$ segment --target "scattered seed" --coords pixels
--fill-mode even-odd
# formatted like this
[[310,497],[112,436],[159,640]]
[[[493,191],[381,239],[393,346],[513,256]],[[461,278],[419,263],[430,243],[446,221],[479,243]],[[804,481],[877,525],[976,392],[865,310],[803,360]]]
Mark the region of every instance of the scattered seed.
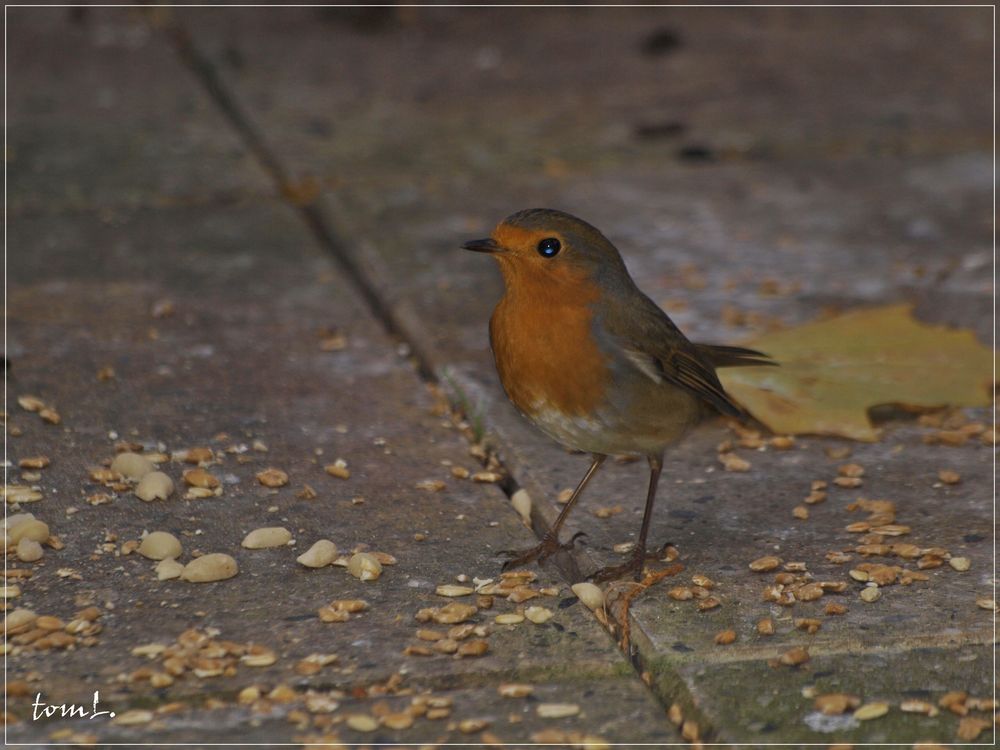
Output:
[[305,552],[301,555],[297,557],[297,562],[304,566],[312,568],[321,568],[331,564],[337,558],[337,547],[331,540],[321,539],[316,542]]
[[5,541],[9,544],[18,544],[22,539],[26,539],[41,543],[46,542],[50,536],[50,530],[47,524],[27,515],[19,521],[12,525],[8,522],[8,528]]
[[814,582],[803,585],[795,592],[795,598],[800,601],[813,601],[823,597],[824,591],[821,585]]
[[833,616],[845,614],[849,609],[844,605],[839,603],[830,602],[825,607],[824,612],[826,615]]
[[853,714],[854,718],[863,721],[882,717],[888,713],[890,708],[889,704],[885,702],[872,702],[863,705],[856,709]]
[[668,709],[667,714],[668,721],[675,726],[680,726],[683,721],[683,711],[678,703],[672,703]]
[[209,582],[223,580],[233,577],[238,573],[238,566],[235,559],[225,553],[210,553],[194,559],[185,566],[181,577],[190,582]]
[[260,549],[280,547],[288,544],[292,538],[291,532],[287,529],[283,527],[262,527],[249,532],[242,541],[241,546],[248,549]]
[[985,597],[981,597],[976,599],[976,605],[981,608],[994,611],[997,609],[995,600],[991,598]]
[[943,483],[949,485],[954,485],[961,482],[961,477],[959,473],[952,470],[942,469],[937,474],[939,480]]
[[949,561],[950,566],[957,571],[963,572],[969,570],[971,563],[969,558],[965,557],[952,557]]
[[678,586],[670,589],[666,594],[671,598],[680,601],[690,600],[695,596],[691,588],[687,586]]
[[689,742],[693,743],[698,742],[700,735],[700,729],[698,724],[693,720],[687,719],[689,720],[684,720],[681,726],[681,732],[682,738]]
[[817,695],[814,702],[815,708],[825,715],[840,715],[849,710],[856,709],[862,702],[858,696],[840,693]]
[[490,724],[486,719],[466,719],[459,722],[458,729],[462,732],[468,734],[479,732],[487,728]]
[[464,622],[477,613],[478,609],[474,606],[453,602],[440,608],[431,608],[429,618],[440,624],[455,624]]
[[987,720],[976,717],[964,717],[959,722],[956,735],[958,739],[967,742],[971,742],[977,739],[984,730],[991,726],[991,722]]
[[513,493],[510,500],[513,507],[525,523],[530,523],[532,504],[532,499],[529,493],[523,489],[519,489]]
[[45,407],[45,402],[38,397],[30,395],[23,395],[18,397],[18,403],[21,407],[23,409],[30,412],[37,412]]
[[863,482],[861,478],[857,477],[849,477],[839,476],[834,479],[833,482],[836,486],[843,488],[856,488],[861,486]]
[[714,642],[718,645],[727,645],[733,643],[737,637],[735,630],[727,629],[728,630],[721,631],[714,636]]
[[860,598],[867,603],[871,603],[877,601],[881,596],[881,590],[876,586],[868,586],[860,591]]
[[793,508],[792,514],[796,519],[803,520],[807,520],[809,517],[809,510],[806,506],[802,505],[798,505]]
[[751,467],[750,462],[743,458],[738,456],[734,453],[727,453],[718,454],[718,459],[723,466],[724,470],[730,472],[747,472]]
[[707,611],[718,607],[721,605],[721,601],[714,597],[708,597],[698,602],[697,607],[698,611]]
[[142,500],[148,502],[156,500],[166,500],[174,491],[174,484],[170,477],[163,472],[155,471],[151,471],[143,476],[136,487],[135,492],[136,496]]
[[401,712],[387,714],[381,718],[382,725],[390,729],[397,730],[401,730],[406,729],[412,726],[414,722],[414,717],[409,713]]
[[803,630],[809,634],[815,634],[820,629],[822,624],[820,620],[813,618],[798,618],[794,620],[794,624],[797,629]]
[[355,714],[347,717],[346,722],[347,726],[356,731],[363,732],[373,732],[378,728],[379,722],[372,716],[364,714]]
[[489,645],[486,640],[478,639],[462,642],[457,649],[457,656],[462,657],[475,657],[484,655],[488,651]]
[[351,475],[350,471],[347,467],[346,461],[338,458],[334,463],[324,466],[324,469],[326,473],[334,477],[342,479],[349,479]]
[[458,597],[467,596],[475,593],[475,589],[471,587],[451,584],[444,584],[436,587],[435,592],[437,595],[447,597]]
[[220,482],[216,477],[201,467],[193,469],[187,470],[183,473],[183,478],[186,484],[192,487],[196,488],[212,490],[219,487]]
[[494,620],[497,624],[504,625],[515,625],[525,621],[525,616],[517,613],[504,613],[496,616]]
[[269,468],[256,474],[256,478],[261,485],[271,488],[275,488],[283,486],[287,484],[289,480],[287,473],[282,470],[275,468]]
[[49,407],[45,407],[38,412],[43,421],[56,425],[60,424],[62,420],[60,414],[53,408]]
[[160,581],[180,578],[183,574],[185,566],[172,558],[167,558],[160,561],[154,569]]
[[416,483],[416,488],[427,492],[440,492],[447,488],[447,484],[443,481],[439,480],[424,480]]
[[138,552],[146,558],[154,560],[162,560],[168,558],[178,558],[182,553],[182,546],[179,540],[172,534],[162,531],[155,531],[146,534],[138,548]]
[[39,560],[43,557],[44,552],[40,543],[34,540],[26,538],[22,538],[18,543],[16,549],[16,555],[19,561],[24,562],[34,562]]
[[117,714],[112,721],[115,724],[123,726],[131,726],[149,723],[153,720],[154,716],[153,711],[142,709],[133,709]]
[[536,624],[543,624],[553,617],[553,612],[547,608],[539,606],[529,606],[524,611],[524,615],[527,619]]
[[603,590],[598,586],[589,582],[582,582],[571,585],[571,590],[580,600],[585,606],[592,610],[603,608],[605,600]]
[[349,573],[363,581],[374,580],[378,579],[382,572],[382,565],[376,556],[372,554],[363,552],[352,555],[348,562],[347,568]]
[[471,478],[474,482],[481,483],[497,483],[504,479],[502,475],[496,472],[490,471],[481,471],[472,474]]
[[521,683],[501,683],[498,687],[498,692],[502,697],[513,698],[522,698],[532,694],[534,689],[533,685]]
[[913,699],[901,701],[900,708],[901,711],[911,713],[921,713],[931,717],[936,716],[939,712],[937,707],[930,703],[925,701]]
[[762,635],[773,635],[775,632],[775,626],[773,620],[770,618],[763,618],[757,622],[756,628],[758,633]]
[[755,572],[766,572],[776,569],[781,563],[781,559],[775,556],[771,556],[770,555],[756,559],[749,564],[750,569]]
[[118,454],[111,463],[110,470],[128,479],[135,480],[140,480],[146,475],[155,470],[155,465],[144,456],[136,453],[128,452],[124,452]]
[[[257,652],[244,654],[240,658],[240,662],[249,667],[265,667],[273,665],[277,660],[277,656],[275,652],[269,649],[260,648]],[[272,698],[275,692],[272,691]]]
[[784,665],[791,666],[798,666],[808,661],[810,657],[808,650],[800,646],[796,646],[783,653],[779,658],[779,662]]
[[536,713],[541,718],[559,719],[577,715],[580,711],[580,707],[576,704],[564,703],[539,703],[536,708]]
[[35,456],[21,459],[19,462],[19,467],[23,469],[33,469],[37,470],[45,468],[50,465],[50,459],[46,456]]

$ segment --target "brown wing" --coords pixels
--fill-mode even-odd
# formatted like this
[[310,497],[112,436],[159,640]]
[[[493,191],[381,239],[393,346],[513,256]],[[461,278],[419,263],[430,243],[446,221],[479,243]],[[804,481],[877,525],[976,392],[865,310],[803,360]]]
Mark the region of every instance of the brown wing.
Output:
[[727,416],[743,417],[747,413],[726,393],[715,372],[712,347],[691,343],[662,310],[640,292],[641,302],[631,297],[636,302],[625,309],[609,307],[604,318],[605,326],[626,358],[644,374],[659,383],[668,383],[686,390]]

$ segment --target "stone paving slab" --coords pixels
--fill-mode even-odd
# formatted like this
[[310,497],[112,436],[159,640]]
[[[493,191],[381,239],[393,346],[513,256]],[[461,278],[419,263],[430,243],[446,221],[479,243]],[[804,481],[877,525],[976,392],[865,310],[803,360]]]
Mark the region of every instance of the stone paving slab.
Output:
[[[9,740],[22,743],[95,738],[100,742],[259,741],[422,742],[594,738],[659,741],[678,739],[658,703],[598,624],[569,593],[565,582],[544,571],[536,585],[557,587],[559,593],[536,600],[556,613],[547,624],[496,625],[492,617],[515,607],[501,598],[474,618],[488,629],[489,652],[479,659],[404,656],[403,649],[416,643],[417,610],[446,603],[433,589],[460,576],[497,577],[499,549],[526,546],[533,541],[497,487],[452,477],[451,467],[480,468],[466,440],[288,205],[247,195],[234,203],[215,192],[216,186],[252,184],[254,167],[236,140],[229,140],[183,67],[163,79],[154,103],[118,54],[103,58],[81,42],[78,70],[128,95],[120,113],[129,133],[163,102],[197,102],[185,126],[183,157],[164,166],[157,148],[108,162],[99,178],[86,161],[66,161],[23,180],[12,167],[8,313],[8,453],[13,464],[30,455],[47,455],[53,463],[36,481],[45,499],[24,508],[44,519],[65,545],[34,564],[16,604],[65,619],[91,603],[103,611],[97,645],[65,651],[16,650],[8,656],[8,679],[19,685],[9,700]],[[126,491],[99,505],[87,500],[104,489],[88,479],[88,470],[112,456],[122,439],[152,451],[211,446],[221,461],[208,468],[224,481],[220,498],[143,503]],[[203,680],[187,675],[160,689],[127,677],[150,662],[129,652],[141,644],[169,643],[191,627],[218,630],[222,639],[267,645],[279,655],[274,665]],[[153,528],[171,531],[192,551],[225,551],[237,557],[241,573],[230,581],[199,585],[156,580],[150,561],[121,547]],[[37,132],[40,155],[72,144],[73,159],[97,152],[102,138],[70,127],[85,102],[55,96],[55,109],[31,108],[29,93],[11,92],[12,151],[31,154]],[[295,564],[295,555],[323,535],[347,551],[360,543],[398,558],[377,582],[361,583],[338,567],[309,571]],[[342,724],[348,715],[407,704],[422,692],[454,701],[449,718],[418,721],[408,730],[359,733]],[[92,721],[31,721],[31,696],[40,690],[48,702],[86,702],[99,689],[103,708],[154,710],[152,721],[131,727]],[[238,546],[247,530],[281,524],[293,532],[295,547],[253,551]],[[315,611],[333,599],[367,599],[371,609],[339,625],[319,622]],[[101,15],[100,23],[147,43],[133,58],[155,63],[159,42],[132,29],[138,18]],[[290,702],[266,701],[249,708],[236,706],[237,692],[250,686],[291,688]],[[63,423],[51,426],[17,407],[15,397],[31,393],[55,405]],[[37,51],[63,38],[62,22],[32,17]],[[339,661],[308,677],[295,672],[296,661],[312,653],[336,653]],[[328,716],[301,711],[308,693],[337,698],[342,707]],[[289,485],[271,491],[255,481],[257,471],[278,466],[290,475]],[[551,702],[579,705],[580,714],[555,720],[538,715],[537,706]],[[501,682],[531,682],[536,691],[525,699],[499,698]],[[80,85],[74,77],[31,71],[54,89]],[[352,477],[340,481],[321,468],[339,457],[347,460]],[[481,718],[490,733],[462,731],[460,721]],[[322,351],[333,330],[345,336],[345,349]],[[66,185],[81,185],[88,201],[67,199]],[[185,466],[172,461],[164,467],[178,484]],[[446,482],[438,493],[417,488],[426,479]],[[306,482],[317,490],[313,500],[297,496]],[[97,372],[110,365],[116,377],[101,382]],[[162,144],[163,132],[149,128],[150,144]],[[16,59],[32,58],[27,42]]]
[[[297,690],[358,690],[402,673],[405,690],[454,690],[481,713],[486,710],[499,736],[525,738],[551,722],[508,723],[495,693],[498,681],[531,681],[545,697],[589,704],[588,690],[617,691],[638,715],[594,708],[570,726],[593,734],[618,733],[641,717],[642,736],[670,737],[661,711],[601,630],[573,601],[563,583],[559,598],[544,599],[558,615],[547,625],[495,626],[488,655],[476,661],[402,656],[419,626],[412,618],[418,609],[447,602],[432,591],[460,575],[495,577],[497,548],[527,546],[531,539],[496,488],[451,477],[448,464],[476,467],[463,438],[436,412],[430,395],[323,257],[315,253],[288,208],[263,204],[248,210],[140,211],[109,228],[91,216],[62,216],[58,222],[77,239],[65,247],[92,262],[64,270],[45,251],[51,218],[14,222],[10,242],[24,251],[12,258],[11,334],[24,354],[14,359],[10,397],[29,391],[57,404],[64,427],[45,425],[33,415],[17,412],[10,419],[25,431],[10,446],[12,461],[42,453],[53,459],[39,483],[46,499],[31,507],[66,544],[38,567],[17,604],[67,619],[86,601],[107,609],[99,646],[71,652],[24,653],[11,657],[9,679],[26,679],[52,702],[77,700],[97,689],[116,707],[214,699],[225,702],[249,684],[290,683]],[[127,492],[108,504],[89,506],[84,496],[97,491],[85,471],[114,453],[112,431],[122,439],[172,449],[264,441],[269,451],[226,456],[211,471],[225,480],[222,498],[145,504]],[[204,682],[188,677],[161,691],[118,680],[146,662],[127,653],[137,644],[170,642],[188,627],[217,628],[226,639],[267,644],[281,655],[275,667],[239,670],[235,678]],[[120,557],[121,544],[145,530],[173,531],[187,548],[234,553],[243,571],[234,581],[202,585],[155,581],[151,562],[136,554]],[[360,583],[339,567],[309,572],[293,559],[319,537],[330,537],[344,550],[361,543],[399,558],[377,583]],[[251,528],[282,524],[294,531],[294,549],[241,551],[239,542]],[[372,609],[344,624],[321,624],[315,612],[331,599],[367,599]],[[116,268],[116,282],[105,282],[113,235],[149,241],[151,250]],[[293,672],[296,661],[318,651],[339,654],[338,664],[307,680]],[[343,352],[321,352],[316,328],[337,324],[349,341]],[[292,480],[277,492],[258,485],[253,476],[268,466],[281,467]],[[324,474],[322,463],[344,457],[353,473],[346,482]],[[159,739],[177,741],[198,734],[165,718]],[[170,297],[176,312],[168,318],[150,319],[150,301]],[[24,720],[11,731],[21,741],[39,738],[40,726]],[[109,383],[96,382],[96,369],[111,361],[118,377]],[[429,494],[415,486],[425,479],[447,481],[447,489]],[[476,619],[484,624],[513,606],[500,602]],[[288,738],[274,721],[261,729],[261,737]],[[317,489],[315,500],[295,496],[305,482]],[[180,486],[181,465],[172,463],[166,469]],[[423,742],[431,737],[418,727],[406,736]],[[81,376],[68,380],[62,373],[69,362]],[[73,568],[81,577],[60,578],[60,568]],[[22,718],[27,706],[15,700],[11,710]],[[55,684],[43,675],[65,675]],[[54,290],[63,304],[51,305]]]
[[[558,451],[521,421],[500,395],[486,346],[485,324],[501,283],[488,262],[455,249],[515,209],[536,204],[560,206],[589,219],[620,245],[637,280],[695,339],[735,342],[772,324],[795,324],[830,310],[910,299],[925,320],[968,326],[989,340],[991,183],[988,154],[990,119],[979,94],[988,84],[987,42],[973,13],[898,15],[894,39],[887,40],[869,13],[780,9],[749,25],[714,12],[663,11],[654,23],[617,12],[577,14],[571,31],[560,11],[532,15],[534,36],[507,33],[499,15],[402,13],[382,35],[363,37],[343,25],[308,23],[258,12],[241,15],[223,35],[216,19],[195,13],[183,16],[237,95],[250,103],[270,92],[266,107],[249,106],[250,115],[287,165],[328,187],[321,204],[356,251],[384,298],[475,418],[486,422],[515,480],[532,493],[543,523],[554,519],[553,495],[576,482],[586,462]],[[633,643],[665,702],[679,700],[720,740],[761,742],[780,735],[794,741],[916,739],[891,719],[825,735],[812,733],[798,709],[767,719],[768,704],[740,716],[733,704],[767,675],[777,701],[801,703],[802,675],[772,670],[766,663],[781,648],[810,643],[819,671],[856,677],[850,688],[859,692],[875,670],[892,680],[875,683],[888,700],[927,690],[927,673],[969,656],[968,669],[945,670],[932,688],[987,692],[992,621],[974,600],[991,590],[989,483],[991,451],[975,444],[955,449],[923,445],[924,429],[890,422],[883,443],[853,446],[850,459],[867,467],[863,489],[834,491],[805,523],[790,516],[814,479],[832,479],[840,462],[825,455],[841,441],[806,438],[790,453],[741,451],[754,465],[748,474],[721,473],[713,448],[729,435],[719,422],[706,425],[668,457],[668,485],[651,536],[677,543],[687,568],[719,581],[723,607],[702,615],[652,590],[632,608]],[[787,610],[770,610],[759,598],[766,577],[749,573],[746,563],[768,552],[806,562],[812,572],[847,578],[822,555],[855,543],[843,527],[857,518],[845,505],[860,495],[894,499],[900,522],[913,525],[912,541],[946,547],[973,560],[969,573],[932,569],[930,582],[888,588],[879,603],[863,604],[855,584],[839,597],[851,610],[840,619],[829,617],[813,637],[793,630]],[[611,466],[597,477],[570,528],[589,531],[578,565],[584,570],[615,560],[609,547],[635,533],[646,472],[637,466]],[[590,57],[589,68],[545,45],[547,65],[526,64],[542,39],[571,47],[596,39],[596,25],[611,54]],[[841,35],[828,33],[834,25],[862,45],[868,76],[851,75]],[[767,647],[755,648],[753,624],[767,613],[779,619],[779,633]],[[914,726],[938,742],[953,739],[955,723],[947,717]],[[240,74],[225,72],[221,40],[249,52]],[[671,46],[669,30],[684,43],[655,63],[642,59],[641,44]],[[962,40],[966,56],[926,56],[942,37]],[[933,486],[939,468],[953,468],[965,477],[958,487]],[[739,630],[735,646],[714,646],[712,636],[727,625]],[[618,502],[626,512],[599,522],[586,511]],[[330,125],[320,133],[302,125],[307,114]],[[295,28],[295,54],[276,55]],[[649,122],[665,124],[654,139],[640,133]],[[812,606],[799,604],[792,616],[813,616]]]
[[64,7],[16,7],[7,9],[8,76],[9,214],[71,210],[111,211],[117,207],[236,202],[247,196],[272,193],[270,182],[208,98],[196,87],[167,40],[153,31],[136,9],[87,8],[83,13]]

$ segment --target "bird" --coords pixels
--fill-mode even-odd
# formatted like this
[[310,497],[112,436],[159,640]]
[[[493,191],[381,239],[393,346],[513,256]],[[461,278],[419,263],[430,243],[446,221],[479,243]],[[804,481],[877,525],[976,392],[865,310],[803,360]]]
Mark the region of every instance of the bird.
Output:
[[501,385],[510,401],[536,427],[566,448],[591,454],[591,464],[538,546],[509,554],[504,570],[542,562],[560,550],[571,549],[578,534],[564,544],[559,541],[560,530],[591,479],[610,455],[645,456],[649,467],[649,482],[639,536],[625,564],[602,568],[588,577],[604,582],[632,575],[638,581],[645,566],[647,538],[666,449],[713,412],[745,420],[750,415],[726,392],[716,373],[718,367],[775,365],[769,356],[753,349],[691,342],[632,279],[617,248],[594,226],[568,213],[550,208],[532,208],[513,213],[498,224],[489,237],[462,243],[462,249],[491,255],[499,265],[505,289],[489,321],[489,339]]

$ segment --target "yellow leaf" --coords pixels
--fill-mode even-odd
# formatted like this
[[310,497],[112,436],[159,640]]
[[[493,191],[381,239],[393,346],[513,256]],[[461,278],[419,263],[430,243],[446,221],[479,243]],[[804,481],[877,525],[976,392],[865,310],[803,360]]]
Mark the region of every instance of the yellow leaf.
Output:
[[869,407],[890,404],[913,408],[930,408],[948,406],[988,406],[991,402],[994,353],[978,342],[971,331],[923,324],[912,317],[910,305],[896,305],[850,312],[837,317],[762,336],[747,344],[774,357],[780,367],[725,368],[717,372],[726,389],[755,417],[776,433],[836,435],[862,441],[875,441],[880,434],[867,417]]

